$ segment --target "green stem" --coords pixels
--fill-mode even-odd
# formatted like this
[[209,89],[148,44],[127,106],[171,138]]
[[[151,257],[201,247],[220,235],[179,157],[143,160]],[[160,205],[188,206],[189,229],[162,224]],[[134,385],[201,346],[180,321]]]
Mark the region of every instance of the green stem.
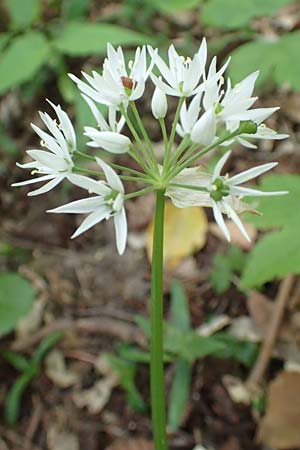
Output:
[[[74,166],[72,171],[75,173],[83,174],[100,177],[101,176],[105,176],[104,172],[87,169],[79,168],[81,167]],[[141,177],[129,176],[119,175],[119,178],[126,181],[130,181],[139,182],[147,184],[152,184],[152,182],[149,178]]]
[[164,373],[163,358],[163,243],[164,221],[164,207],[165,203],[164,194],[165,190],[157,190],[153,240],[152,267],[151,300],[151,392],[152,422],[155,450],[167,450],[166,422],[165,413]]
[[164,164],[164,172],[169,163],[169,159],[174,141],[176,130],[177,125],[179,121],[181,109],[185,100],[185,97],[181,97],[178,103],[178,104],[174,118],[171,131],[170,136],[169,142],[166,150]]
[[137,108],[134,101],[131,101],[130,104],[132,110],[141,133],[147,145],[150,152],[150,156],[152,160],[153,164],[153,165],[156,169],[156,173],[159,174],[158,170],[156,157],[151,141],[145,128]]
[[155,188],[154,186],[150,186],[148,187],[135,192],[127,194],[124,196],[124,200],[126,200],[134,198],[145,194],[151,192],[155,190]]

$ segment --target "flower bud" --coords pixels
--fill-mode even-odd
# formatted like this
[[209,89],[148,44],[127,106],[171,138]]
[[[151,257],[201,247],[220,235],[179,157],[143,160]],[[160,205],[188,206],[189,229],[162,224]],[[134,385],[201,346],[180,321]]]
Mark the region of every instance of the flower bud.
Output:
[[161,91],[158,87],[156,87],[152,98],[151,106],[153,115],[156,119],[160,119],[165,118],[167,111],[168,106],[167,103],[167,98],[165,93]]
[[212,109],[205,112],[199,119],[195,124],[191,132],[191,139],[194,143],[198,143],[206,146],[212,143],[213,139],[215,138],[216,132],[216,120],[215,115]]
[[129,150],[130,143],[130,139],[128,137],[118,133],[110,131],[100,131],[94,128],[90,127],[85,127],[85,131],[84,135],[88,136],[91,140],[87,145],[98,148],[102,148],[109,152],[116,154],[120,154],[125,153]]
[[252,121],[241,121],[239,126],[238,131],[240,134],[254,134],[257,132],[257,128],[258,128],[256,123]]

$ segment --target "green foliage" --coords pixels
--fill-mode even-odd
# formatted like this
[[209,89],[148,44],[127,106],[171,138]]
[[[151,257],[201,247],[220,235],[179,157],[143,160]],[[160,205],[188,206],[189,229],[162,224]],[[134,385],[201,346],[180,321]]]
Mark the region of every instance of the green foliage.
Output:
[[10,34],[8,33],[0,33],[0,51],[2,51],[2,50],[7,44],[10,38]]
[[218,294],[220,294],[227,291],[230,287],[234,273],[240,273],[245,265],[246,259],[246,254],[242,250],[235,246],[230,246],[225,254],[216,253],[213,260],[213,266],[212,271],[210,275],[210,280],[212,284],[214,291]]
[[174,13],[178,11],[191,9],[201,4],[203,0],[184,0],[186,1],[178,0],[163,0],[165,1],[157,0],[153,0],[152,4],[156,9],[161,11],[165,13]]
[[43,339],[38,347],[35,351],[30,359],[28,359],[17,353],[10,351],[2,351],[1,354],[14,368],[23,373],[15,380],[6,397],[4,411],[5,420],[8,425],[13,425],[18,421],[23,393],[33,379],[39,375],[41,367],[41,363],[48,351],[56,345],[58,341],[62,339],[62,332],[54,332]]
[[133,363],[118,356],[111,354],[106,354],[106,358],[108,359],[110,365],[114,372],[118,375],[121,385],[125,391],[127,396],[127,400],[130,406],[134,409],[141,412],[145,412],[147,410],[147,406],[143,400],[135,385],[134,381],[136,373],[136,364]]
[[290,273],[300,273],[299,221],[300,217],[299,201],[300,195],[300,176],[296,175],[284,175],[275,174],[264,177],[260,185],[261,189],[266,191],[271,190],[285,190],[290,191],[288,195],[270,197],[255,199],[258,204],[258,209],[263,213],[263,217],[247,216],[247,220],[252,222],[258,227],[265,230],[267,229],[282,228],[264,236],[254,247],[250,254],[241,279],[241,287],[242,289],[262,286],[262,284],[275,278],[281,278]]
[[229,68],[229,73],[234,83],[237,82],[253,71],[260,69],[260,75],[258,79],[258,86],[265,87],[270,81],[280,86],[285,86],[295,90],[300,89],[300,79],[299,75],[300,71],[299,46],[300,42],[300,32],[294,32],[284,36],[275,41],[268,41],[261,39],[245,44],[237,48],[232,54],[232,59]]
[[63,18],[67,20],[78,19],[86,16],[89,10],[90,2],[90,0],[63,0],[62,3],[62,14]]
[[[191,363],[183,359],[178,359],[174,365],[174,375],[169,397],[168,420],[168,426],[171,432],[177,431],[180,425],[186,404],[187,403],[191,387],[192,367]],[[171,286],[171,320],[172,324],[184,332],[188,332],[191,328],[191,323],[187,297],[182,285],[178,280],[174,280]]]
[[3,0],[10,17],[10,28],[17,29],[29,26],[33,23],[39,18],[41,6],[41,0]]
[[224,332],[222,333],[217,333],[214,337],[222,346],[223,344],[223,349],[214,353],[214,356],[224,359],[232,359],[237,361],[245,366],[249,368],[252,367],[258,355],[258,345],[255,343],[243,340],[239,340],[233,336],[232,336]]
[[244,0],[240,1],[234,0],[214,0],[210,0],[204,4],[202,12],[202,20],[205,25],[221,28],[237,29],[248,25],[253,18],[273,15],[282,7],[292,2],[292,0]]
[[120,26],[104,23],[87,23],[74,21],[67,24],[60,35],[54,40],[54,45],[63,53],[74,56],[83,56],[91,54],[104,54],[106,51],[107,42],[109,42],[113,45],[121,45],[125,46],[132,45],[139,45],[153,42],[153,39],[147,36],[125,28]]
[[30,310],[34,301],[35,293],[31,284],[25,279],[16,273],[7,272],[0,275],[0,337],[12,331],[20,319],[26,315]]
[[0,58],[0,94],[8,89],[28,80],[32,78],[40,67],[47,61],[49,54],[49,46],[45,37],[40,33],[35,30],[19,36],[14,39],[10,46],[5,49]]

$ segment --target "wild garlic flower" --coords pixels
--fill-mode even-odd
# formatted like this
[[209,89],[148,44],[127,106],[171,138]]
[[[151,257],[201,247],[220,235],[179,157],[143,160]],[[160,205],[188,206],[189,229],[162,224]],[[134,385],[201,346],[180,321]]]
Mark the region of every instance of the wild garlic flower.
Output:
[[151,107],[153,116],[157,119],[162,119],[166,117],[168,107],[167,98],[166,94],[157,87],[156,87],[153,94],[151,103]]
[[221,172],[232,151],[227,151],[216,165],[212,175],[198,168],[192,168],[186,169],[173,179],[166,191],[166,195],[170,197],[175,206],[180,208],[193,206],[212,207],[215,219],[220,228],[223,232],[227,240],[230,241],[230,235],[222,214],[224,214],[233,221],[247,240],[250,241],[249,236],[238,214],[244,211],[253,211],[251,207],[240,200],[246,196],[270,196],[287,194],[287,191],[280,191],[266,192],[251,188],[240,186],[242,184],[257,177],[267,171],[275,167],[278,163],[269,163],[258,166],[245,171],[230,178],[228,175],[222,176]]
[[156,86],[167,95],[182,97],[188,97],[197,93],[202,88],[198,85],[204,73],[207,56],[207,49],[206,40],[203,39],[198,51],[194,56],[192,60],[189,58],[185,58],[177,53],[173,45],[170,46],[168,51],[169,67],[151,46],[148,46],[148,50],[155,64],[159,70],[161,75],[165,81],[158,77],[152,73],[151,78],[155,85]]
[[89,214],[70,238],[75,238],[103,220],[113,218],[115,227],[117,247],[119,254],[123,254],[126,246],[127,232],[127,222],[124,204],[124,187],[119,177],[113,169],[100,158],[95,158],[98,164],[104,172],[106,178],[106,182],[94,180],[85,176],[75,174],[70,177],[71,181],[78,186],[83,188],[96,195],[94,196],[71,202],[67,204],[48,211],[54,213]]
[[134,61],[130,61],[127,69],[122,48],[118,47],[116,51],[111,44],[107,44],[107,57],[104,62],[102,75],[98,74],[97,72],[93,71],[91,76],[82,71],[82,74],[89,84],[82,81],[73,74],[69,74],[70,78],[76,83],[81,92],[85,94],[93,100],[101,104],[109,105],[117,107],[123,106],[127,107],[128,101],[133,101],[139,99],[144,93],[146,81],[152,69],[152,62],[147,69],[146,54],[146,47],[136,49]]
[[72,155],[76,148],[76,139],[74,129],[70,120],[66,112],[61,109],[60,105],[55,105],[49,102],[55,111],[59,122],[52,118],[46,113],[40,112],[40,116],[43,122],[49,130],[51,134],[44,131],[32,123],[31,126],[41,139],[41,144],[46,150],[33,149],[26,152],[34,161],[23,164],[17,163],[19,167],[27,169],[32,169],[31,175],[40,174],[43,176],[12,184],[14,187],[27,185],[45,181],[48,182],[40,188],[28,193],[29,196],[39,195],[48,192],[56,186],[71,173],[74,165]]

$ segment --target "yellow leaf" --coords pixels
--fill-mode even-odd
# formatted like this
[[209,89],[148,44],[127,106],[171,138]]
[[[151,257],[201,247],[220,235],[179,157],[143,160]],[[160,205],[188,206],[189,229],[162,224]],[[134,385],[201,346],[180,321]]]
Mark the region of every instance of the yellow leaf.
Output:
[[[206,234],[208,226],[207,218],[203,209],[199,207],[177,208],[171,203],[167,202],[165,206],[164,233],[164,266],[169,269],[172,269],[181,262],[181,260],[203,247],[206,242]],[[150,262],[152,257],[153,227],[154,221],[152,219],[147,231],[147,252]]]

